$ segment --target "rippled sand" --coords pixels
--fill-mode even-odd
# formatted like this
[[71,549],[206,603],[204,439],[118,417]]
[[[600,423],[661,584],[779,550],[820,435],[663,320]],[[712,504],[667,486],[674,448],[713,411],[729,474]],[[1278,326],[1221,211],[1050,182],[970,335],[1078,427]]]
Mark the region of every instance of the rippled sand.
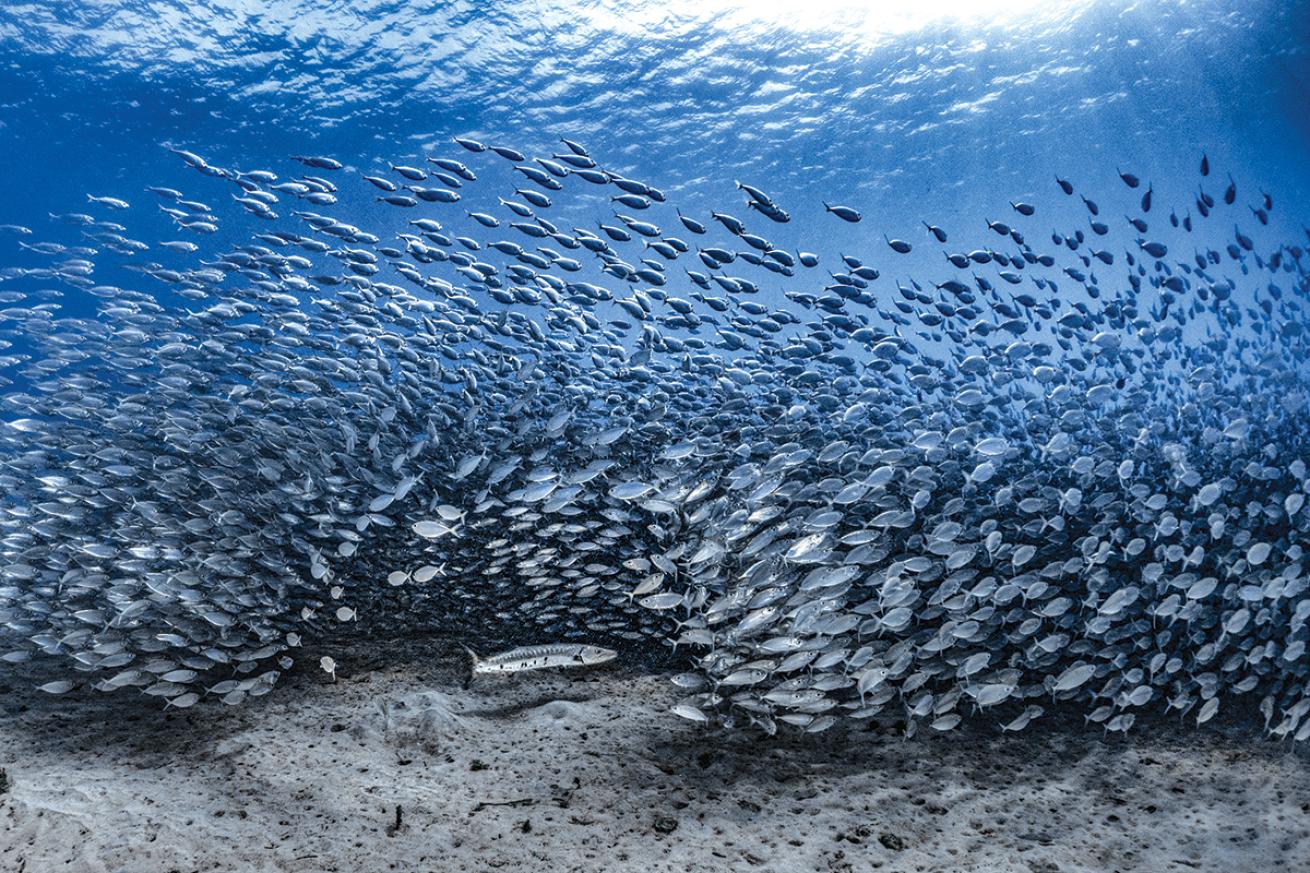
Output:
[[481,678],[465,691],[465,661],[451,646],[410,641],[358,647],[342,658],[338,682],[314,670],[293,674],[268,697],[234,709],[160,713],[136,695],[93,696],[91,705],[73,707],[15,686],[0,690],[0,765],[8,775],[0,803],[0,871],[434,871],[801,871],[915,871],[1298,870],[1310,855],[1310,758],[1223,724],[1201,731],[1160,723],[1113,740],[1076,722],[1041,724],[1018,736],[1002,736],[985,725],[904,740],[894,725],[768,740],[708,734],[666,713],[675,696],[662,677],[625,674],[621,666],[584,673]]

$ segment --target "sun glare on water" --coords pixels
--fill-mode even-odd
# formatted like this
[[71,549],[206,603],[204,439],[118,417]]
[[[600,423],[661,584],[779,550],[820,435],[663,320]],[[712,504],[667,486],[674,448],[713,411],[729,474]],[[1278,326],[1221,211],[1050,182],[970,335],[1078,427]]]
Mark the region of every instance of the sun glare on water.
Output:
[[661,0],[655,3],[621,4],[626,7],[618,16],[630,25],[652,26],[662,21],[675,20],[705,22],[728,28],[783,28],[795,30],[838,31],[873,37],[897,36],[940,25],[966,28],[976,26],[997,26],[1021,28],[1027,25],[1049,26],[1091,4],[1095,0]]

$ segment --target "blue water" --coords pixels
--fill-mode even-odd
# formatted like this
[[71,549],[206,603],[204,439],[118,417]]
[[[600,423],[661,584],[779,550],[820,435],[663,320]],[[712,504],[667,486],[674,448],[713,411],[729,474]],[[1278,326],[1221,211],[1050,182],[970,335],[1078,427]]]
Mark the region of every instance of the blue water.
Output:
[[[873,4],[778,2],[375,2],[37,2],[8,2],[0,12],[0,222],[42,227],[47,212],[79,208],[87,191],[144,200],[140,186],[194,181],[161,143],[195,149],[216,165],[291,171],[287,155],[315,150],[366,170],[442,152],[461,158],[449,138],[463,134],[547,155],[564,135],[582,142],[607,166],[657,185],[689,213],[740,205],[735,178],[761,186],[794,214],[790,226],[769,228],[774,242],[833,254],[864,250],[880,232],[918,242],[925,218],[968,240],[987,241],[981,217],[1004,218],[1010,198],[1056,205],[1055,172],[1073,180],[1083,193],[1121,192],[1114,168],[1123,166],[1156,186],[1158,204],[1186,206],[1195,190],[1199,155],[1208,151],[1220,181],[1231,170],[1251,196],[1258,187],[1278,198],[1267,239],[1297,239],[1310,182],[1308,6],[1299,2],[1108,2]],[[821,198],[850,202],[867,215],[859,227],[822,219]],[[896,264],[906,274],[941,265],[934,246]],[[1198,242],[1223,243],[1232,228],[1212,221]],[[918,6],[985,8],[987,14],[917,12]]]

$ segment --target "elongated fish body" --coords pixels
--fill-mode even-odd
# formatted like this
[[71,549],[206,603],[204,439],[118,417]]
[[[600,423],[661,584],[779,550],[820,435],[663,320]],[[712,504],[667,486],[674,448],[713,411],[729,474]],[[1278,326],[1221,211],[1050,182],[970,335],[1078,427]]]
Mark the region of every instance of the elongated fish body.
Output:
[[618,655],[615,651],[597,646],[581,644],[549,644],[534,646],[520,647],[481,659],[472,649],[466,649],[473,659],[473,674],[507,674],[556,667],[572,667],[595,666],[615,659]]

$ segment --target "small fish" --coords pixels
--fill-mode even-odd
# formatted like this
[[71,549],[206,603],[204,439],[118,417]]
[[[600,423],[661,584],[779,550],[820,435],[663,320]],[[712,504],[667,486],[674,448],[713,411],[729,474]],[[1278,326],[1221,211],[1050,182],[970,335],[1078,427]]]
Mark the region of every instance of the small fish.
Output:
[[124,210],[130,208],[130,204],[126,201],[115,197],[98,196],[87,194],[88,201],[117,210]]
[[298,161],[308,167],[327,170],[337,170],[341,169],[343,165],[337,160],[329,157],[317,156],[296,156],[292,158]]
[[852,223],[859,223],[862,219],[862,214],[858,211],[850,207],[842,205],[832,205],[824,201],[823,203],[825,210],[834,214],[846,221]]

